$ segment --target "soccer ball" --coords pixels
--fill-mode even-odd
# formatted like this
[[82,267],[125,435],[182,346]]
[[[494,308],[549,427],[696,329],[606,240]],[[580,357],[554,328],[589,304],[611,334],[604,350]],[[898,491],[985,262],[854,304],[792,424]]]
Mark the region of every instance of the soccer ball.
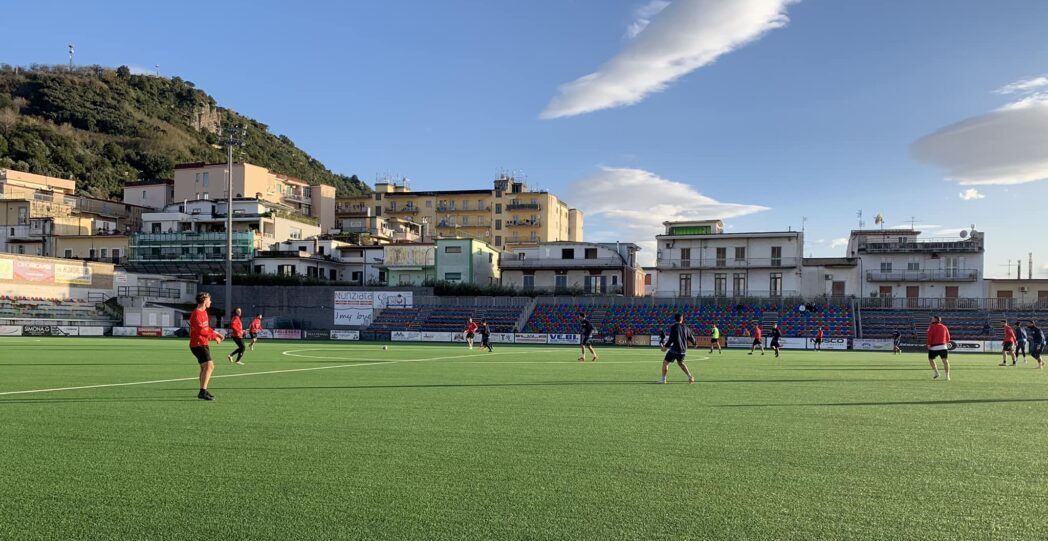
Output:
[[383,350],[388,350],[388,346],[383,346]]

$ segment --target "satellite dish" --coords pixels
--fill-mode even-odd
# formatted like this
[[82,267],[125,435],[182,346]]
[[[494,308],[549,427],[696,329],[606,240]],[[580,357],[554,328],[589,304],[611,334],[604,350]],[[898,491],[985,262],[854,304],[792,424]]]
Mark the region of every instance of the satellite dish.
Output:
[[806,306],[803,304],[802,304],[798,306],[798,311],[802,312],[806,311]]
[[966,230],[961,230],[960,233],[960,238],[965,239],[963,238],[967,238],[968,234],[968,231]]

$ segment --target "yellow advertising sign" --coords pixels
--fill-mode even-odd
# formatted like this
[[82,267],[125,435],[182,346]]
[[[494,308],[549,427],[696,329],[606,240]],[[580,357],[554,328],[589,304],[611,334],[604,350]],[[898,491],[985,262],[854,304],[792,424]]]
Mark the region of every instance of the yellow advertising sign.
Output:
[[56,283],[63,283],[83,285],[91,285],[92,281],[92,271],[90,267],[86,266],[59,264],[55,264],[55,270],[54,279]]
[[13,261],[9,259],[0,259],[0,280],[13,280]]

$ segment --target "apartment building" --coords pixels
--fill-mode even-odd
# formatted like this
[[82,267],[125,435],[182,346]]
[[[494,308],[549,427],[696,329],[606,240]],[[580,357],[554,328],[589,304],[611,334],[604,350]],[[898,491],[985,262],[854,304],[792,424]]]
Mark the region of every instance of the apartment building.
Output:
[[129,203],[155,210],[163,209],[174,202],[174,181],[170,179],[157,179],[155,180],[142,180],[125,184],[123,192],[123,202]]
[[[303,180],[280,174],[263,167],[246,163],[234,163],[232,170],[232,185],[234,198],[253,198],[283,205],[302,215],[315,218],[325,233],[335,227],[335,187],[327,185],[311,185]],[[227,198],[226,183],[227,163],[192,163],[176,165],[173,183],[173,197],[175,202],[187,200],[214,200]]]
[[515,247],[554,241],[581,241],[583,233],[583,214],[549,192],[530,190],[526,183],[506,174],[495,180],[491,189],[414,192],[405,184],[388,181],[377,183],[373,194],[339,199],[336,215],[340,221],[373,217],[400,218],[422,225],[425,241],[440,237],[466,237],[483,241],[500,250]]
[[973,229],[964,231],[960,237],[946,238],[921,237],[921,232],[913,229],[853,230],[850,235],[847,256],[858,259],[862,279],[859,295],[863,297],[906,298],[916,304],[918,299],[927,298],[955,299],[960,298],[979,298],[985,295],[983,276],[985,242],[984,233]]
[[523,247],[511,252],[504,252],[502,262],[502,284],[514,288],[528,290],[557,291],[571,289],[580,289],[593,294],[619,294],[627,296],[644,296],[644,272],[638,265],[636,259],[640,247],[631,243],[550,242],[531,247]]
[[[226,242],[227,200],[200,199],[170,205],[161,211],[144,214],[142,231],[130,235],[127,265],[136,270],[174,274],[197,274],[224,270]],[[234,199],[232,220],[234,265],[238,272],[250,272],[252,260],[257,250],[265,250],[286,240],[301,240],[318,236],[321,230],[315,219],[302,215],[283,205],[253,198]]]
[[793,231],[725,233],[721,220],[665,222],[665,233],[656,236],[658,278],[656,296],[766,297],[797,296],[802,288],[802,275],[803,233]]
[[[0,249],[5,252],[37,256],[64,257],[70,243],[87,246],[92,244],[91,236],[105,236],[106,249],[121,249],[115,237],[136,229],[140,226],[142,214],[149,209],[143,206],[74,194],[76,189],[76,181],[0,169]],[[65,238],[65,247],[59,248],[57,238]],[[86,259],[91,256],[73,256]]]

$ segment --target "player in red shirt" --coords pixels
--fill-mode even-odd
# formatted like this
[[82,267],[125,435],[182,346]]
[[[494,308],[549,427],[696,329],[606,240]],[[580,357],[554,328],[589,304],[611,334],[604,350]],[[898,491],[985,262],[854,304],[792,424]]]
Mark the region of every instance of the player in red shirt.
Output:
[[632,347],[633,345],[634,334],[632,329],[628,329],[626,332],[625,336],[626,342],[627,347]]
[[1006,366],[1008,356],[1011,356],[1013,366],[1016,366],[1017,357],[1014,350],[1014,346],[1017,340],[1015,330],[1008,324],[1007,320],[1003,320],[1003,326],[1004,336],[1002,354],[1002,361],[999,366]]
[[817,332],[815,336],[814,343],[814,351],[821,351],[822,349],[821,347],[823,342],[824,336],[824,332],[821,326],[817,328]]
[[941,357],[946,381],[950,381],[948,354],[948,348],[951,341],[949,330],[941,321],[941,316],[933,316],[927,332],[927,340],[928,356],[929,362],[933,370],[933,379],[937,379],[939,374],[935,361],[936,357]]
[[220,344],[223,338],[210,327],[207,310],[211,305],[211,296],[203,291],[196,296],[197,306],[190,316],[190,350],[196,358],[200,367],[200,374],[199,378],[200,388],[197,399],[206,400],[214,400],[214,396],[207,389],[214,365],[211,358],[209,347],[209,341],[214,340]]
[[478,329],[478,325],[474,322],[472,318],[469,318],[467,325],[464,331],[464,334],[470,350],[474,349],[473,348],[474,342],[474,338],[475,334]]
[[[237,346],[236,350],[227,356],[227,360],[235,363],[239,365],[243,365],[242,358],[246,350],[243,339],[244,335],[244,331],[241,319],[242,310],[239,307],[234,310],[234,314],[230,324],[230,335],[232,339]],[[237,356],[234,362],[233,354]]]
[[250,325],[249,330],[251,341],[249,347],[252,352],[253,348],[256,343],[260,333],[262,329],[262,321],[263,315],[260,313],[255,315],[255,317]]
[[762,330],[758,322],[754,322],[754,331],[753,336],[754,338],[749,355],[752,355],[756,348],[759,346],[761,351],[761,355],[765,355],[765,349],[763,345],[762,334]]

